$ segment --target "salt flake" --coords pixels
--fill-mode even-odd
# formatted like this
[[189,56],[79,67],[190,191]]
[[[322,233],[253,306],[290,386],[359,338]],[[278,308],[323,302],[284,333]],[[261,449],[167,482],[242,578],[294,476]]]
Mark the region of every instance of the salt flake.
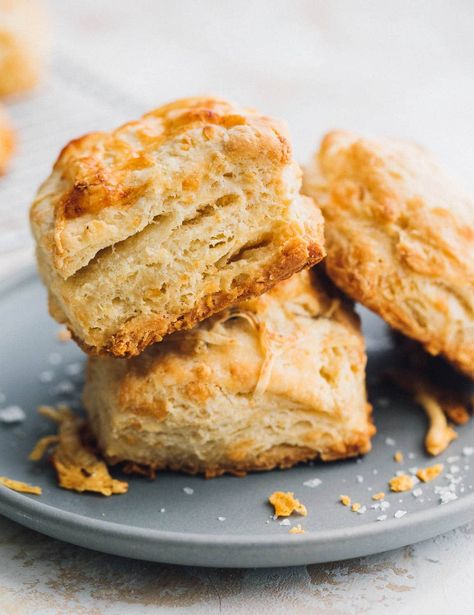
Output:
[[318,478],[314,478],[304,482],[303,485],[310,488],[315,488],[319,486],[322,482],[322,480]]

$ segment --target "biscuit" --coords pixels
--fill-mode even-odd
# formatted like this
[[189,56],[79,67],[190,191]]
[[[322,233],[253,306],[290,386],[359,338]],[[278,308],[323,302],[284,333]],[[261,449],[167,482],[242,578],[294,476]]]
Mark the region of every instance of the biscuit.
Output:
[[415,145],[387,139],[373,140],[362,138],[348,132],[337,131],[328,134],[305,175],[305,192],[316,199],[323,211],[326,227],[327,255],[326,266],[328,274],[343,291],[378,314],[391,326],[421,343],[433,355],[442,354],[469,377],[474,378],[474,201],[460,190],[435,163],[427,152]]
[[46,20],[42,3],[36,0],[0,0],[0,96],[5,96],[28,90],[36,86],[40,78],[42,71],[46,44],[49,37],[47,33]]
[[146,467],[151,474],[158,469],[169,469],[215,476],[228,472],[236,474],[279,467],[284,468],[312,459],[334,460],[369,452],[374,431],[365,389],[366,355],[358,319],[351,307],[319,273],[304,271],[277,285],[265,295],[243,302],[212,317],[191,330],[176,333],[148,349],[138,357],[126,360],[107,357],[89,357],[84,394],[84,401],[92,430],[105,457],[110,463],[133,462],[137,471]]
[[0,175],[5,173],[14,148],[14,134],[6,114],[2,106],[0,106]]
[[39,270],[49,290],[51,314],[67,325],[80,345],[89,353],[107,353],[119,356],[133,356],[173,331],[189,328],[215,312],[248,297],[259,295],[294,273],[319,261],[324,256],[322,215],[311,199],[300,194],[301,171],[293,159],[285,132],[277,121],[211,97],[175,101],[109,133],[92,133],[72,142],[61,152],[52,173],[40,189],[31,209],[32,229],[38,245]]

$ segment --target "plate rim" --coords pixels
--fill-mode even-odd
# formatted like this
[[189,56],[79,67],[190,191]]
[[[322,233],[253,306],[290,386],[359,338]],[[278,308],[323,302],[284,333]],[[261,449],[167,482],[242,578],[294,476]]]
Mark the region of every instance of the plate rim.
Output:
[[[80,538],[81,531],[118,541],[115,545],[102,544],[99,550],[124,556],[176,564],[211,565],[230,567],[242,567],[250,564],[240,564],[226,553],[216,558],[216,549],[238,548],[244,551],[248,549],[264,549],[260,560],[249,565],[254,567],[297,565],[331,561],[335,559],[331,554],[339,554],[338,560],[380,552],[369,545],[383,535],[384,550],[405,546],[431,537],[460,525],[474,518],[474,493],[467,494],[446,505],[440,504],[429,509],[412,512],[402,519],[391,518],[379,523],[372,520],[361,525],[319,531],[307,531],[301,535],[262,535],[167,531],[96,519],[62,509],[37,500],[32,496],[15,492],[0,484],[0,513],[25,526],[61,540],[67,535],[71,543],[88,548],[95,548],[87,543],[87,537]],[[0,280],[0,302],[22,285],[39,281],[34,265],[30,265]],[[209,548],[216,563],[206,563],[206,554],[197,557],[191,553],[195,548]],[[270,560],[273,550],[284,550],[293,552],[282,563]],[[411,535],[416,534],[419,538],[405,539],[401,528],[409,529]],[[351,543],[350,555],[345,555],[344,544]],[[155,545],[159,559],[154,558],[150,545]],[[317,552],[323,546],[329,548],[325,553]],[[130,550],[129,544],[135,544],[137,548]],[[160,547],[169,551],[160,553]],[[177,553],[173,555],[172,549],[179,549]],[[186,549],[190,552],[190,557],[186,557]],[[308,557],[311,550],[315,555]],[[354,549],[354,540],[358,548]]]

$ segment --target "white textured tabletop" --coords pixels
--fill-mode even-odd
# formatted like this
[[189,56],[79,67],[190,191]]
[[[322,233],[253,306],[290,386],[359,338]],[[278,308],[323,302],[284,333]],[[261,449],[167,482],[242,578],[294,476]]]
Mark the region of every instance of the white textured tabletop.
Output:
[[[18,151],[10,174],[0,181],[0,272],[2,276],[33,259],[25,215],[32,195],[65,141],[91,130],[111,127],[170,99],[201,93],[214,93],[252,105],[288,120],[298,158],[306,161],[324,130],[338,127],[410,138],[428,146],[468,186],[473,188],[474,134],[473,110],[474,90],[474,6],[470,0],[325,1],[173,0],[56,0],[49,3],[53,26],[53,52],[49,74],[36,93],[7,105],[18,132]],[[230,570],[183,568],[121,559],[70,546],[35,533],[0,517],[0,614],[113,613],[294,613],[305,612],[338,615],[358,613],[474,613],[474,526],[469,525],[435,539],[400,550],[346,562],[288,569]]]

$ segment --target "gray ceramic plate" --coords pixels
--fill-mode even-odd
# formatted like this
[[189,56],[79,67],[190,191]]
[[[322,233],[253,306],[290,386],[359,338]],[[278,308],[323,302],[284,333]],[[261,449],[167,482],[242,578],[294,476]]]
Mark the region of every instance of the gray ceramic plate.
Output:
[[[42,486],[42,497],[23,495],[0,487],[0,512],[23,525],[68,542],[106,552],[136,558],[179,564],[238,567],[282,566],[313,563],[365,555],[409,544],[448,530],[474,517],[474,456],[465,455],[474,441],[474,428],[471,423],[459,429],[460,437],[441,458],[446,467],[445,475],[422,487],[423,494],[415,498],[412,493],[387,495],[391,507],[384,511],[371,509],[371,494],[387,489],[387,481],[398,470],[433,463],[424,453],[422,443],[425,426],[424,414],[406,398],[378,380],[377,375],[397,358],[384,325],[374,317],[364,313],[364,322],[369,348],[369,386],[378,430],[372,453],[362,460],[302,466],[290,470],[251,475],[243,479],[226,477],[211,480],[168,473],[160,474],[154,482],[138,477],[129,479],[129,493],[109,498],[65,491],[57,487],[55,476],[47,462],[36,464],[27,461],[27,456],[38,437],[52,431],[52,426],[35,412],[39,404],[67,401],[79,406],[84,357],[73,342],[61,343],[56,338],[58,327],[47,315],[45,292],[31,270],[0,288],[0,320],[2,324],[0,390],[2,397],[0,407],[19,405],[28,415],[24,423],[8,426],[0,424],[0,475]],[[265,501],[274,490],[294,491],[310,511],[306,518],[291,519],[291,524],[301,523],[306,533],[291,535],[288,527],[270,518],[271,510]],[[341,494],[347,494],[368,508],[364,514],[355,514],[337,502]],[[454,483],[457,499],[442,505],[434,488]],[[393,461],[394,450],[404,451],[405,463],[401,466]],[[316,477],[322,483],[316,487],[308,487],[303,484]],[[408,511],[402,518],[394,518],[396,511]],[[387,520],[376,521],[381,514],[387,514]]]

